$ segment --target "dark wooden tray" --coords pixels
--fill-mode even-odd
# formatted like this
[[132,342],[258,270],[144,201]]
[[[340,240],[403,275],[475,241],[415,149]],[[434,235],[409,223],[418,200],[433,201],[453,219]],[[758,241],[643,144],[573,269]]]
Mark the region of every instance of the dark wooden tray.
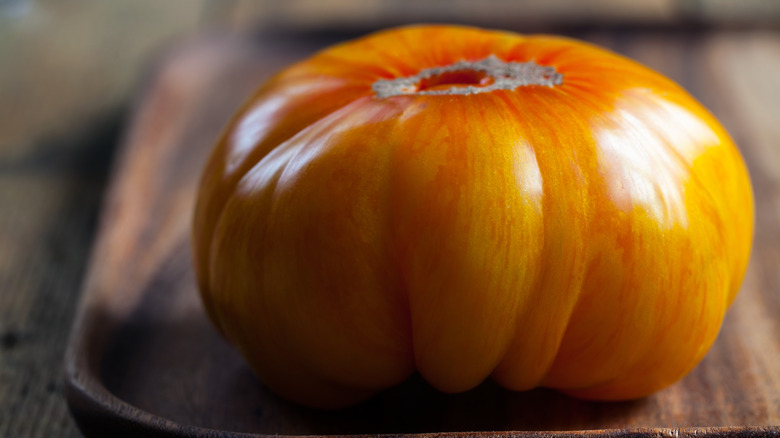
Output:
[[[89,436],[235,436],[379,434],[453,434],[461,432],[483,436],[513,436],[523,431],[532,436],[549,436],[780,435],[780,289],[771,262],[777,262],[778,221],[759,219],[754,256],[742,292],[731,310],[715,346],[694,372],[672,387],[645,399],[622,403],[582,402],[548,390],[510,393],[489,382],[466,394],[441,395],[416,378],[357,407],[337,412],[322,412],[298,407],[277,398],[257,381],[238,355],[214,331],[204,315],[194,284],[189,245],[190,217],[196,184],[205,157],[228,117],[253,88],[280,66],[313,50],[317,44],[284,45],[223,38],[208,38],[170,51],[147,80],[116,164],[79,310],[66,357],[65,386],[70,409],[82,431]],[[679,80],[688,77],[717,89],[719,79],[711,72],[715,67],[685,53],[697,48],[659,35],[616,39],[606,34],[592,36],[602,44],[613,45]],[[751,165],[759,206],[778,191],[778,176],[761,174],[759,167]],[[712,101],[727,116],[732,109],[725,100]],[[749,164],[754,158],[749,143],[743,144]]]

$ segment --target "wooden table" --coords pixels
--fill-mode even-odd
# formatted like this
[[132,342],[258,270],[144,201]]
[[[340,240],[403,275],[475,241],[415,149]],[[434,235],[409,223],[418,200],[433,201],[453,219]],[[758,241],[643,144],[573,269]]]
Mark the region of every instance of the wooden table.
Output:
[[[126,118],[121,90],[105,93],[103,105],[84,112],[61,110],[57,117],[44,120],[0,141],[0,436],[78,436],[62,397],[61,363],[85,272],[107,183],[111,180],[115,146],[120,144]],[[780,332],[780,137],[780,33],[770,28],[691,30],[650,26],[638,32],[617,28],[601,31],[585,28],[563,31],[615,49],[640,61],[680,82],[716,114],[740,145],[752,175],[757,201],[757,236],[753,257],[746,279],[746,288],[761,291],[762,308],[739,308],[727,318],[748,318],[757,312],[777,316],[766,329]],[[62,105],[62,101],[74,102],[84,96],[33,92],[20,94],[32,100],[20,105],[5,97],[0,104],[0,119],[7,120],[12,114],[24,123],[24,114],[15,114],[14,108]],[[765,345],[778,361],[760,361],[754,357],[742,358],[747,366],[769,379],[780,379],[780,335]],[[767,411],[756,413],[752,419],[738,412],[713,420],[719,424],[755,423],[780,414],[780,393],[761,402]],[[340,37],[316,35],[296,40],[300,53]],[[733,342],[734,333],[722,335],[718,342]],[[290,61],[281,55],[270,62],[280,64]],[[9,72],[0,56],[0,75]],[[24,78],[25,71],[16,69],[14,74]],[[19,95],[3,90],[6,97]],[[707,360],[727,359],[710,355]],[[193,29],[188,23],[178,29]]]

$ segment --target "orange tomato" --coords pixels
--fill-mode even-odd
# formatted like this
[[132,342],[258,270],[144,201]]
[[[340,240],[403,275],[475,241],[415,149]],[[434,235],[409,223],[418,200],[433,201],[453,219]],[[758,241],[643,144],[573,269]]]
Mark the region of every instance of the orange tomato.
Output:
[[591,45],[568,39],[446,26],[416,26],[386,31],[324,50],[278,74],[253,95],[231,123],[205,168],[194,218],[195,265],[204,305],[217,328],[243,355],[266,385],[284,397],[309,406],[332,408],[354,404],[419,372],[430,384],[444,392],[467,391],[489,377],[513,391],[547,386],[581,398],[612,400],[641,397],[668,386],[689,372],[708,351],[741,284],[752,242],[753,202],[748,174],[736,147],[714,117],[675,83],[630,60]]

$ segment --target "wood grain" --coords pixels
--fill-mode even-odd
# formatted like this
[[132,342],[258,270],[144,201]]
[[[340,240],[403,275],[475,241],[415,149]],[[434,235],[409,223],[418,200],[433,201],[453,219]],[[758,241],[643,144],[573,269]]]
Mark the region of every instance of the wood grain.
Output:
[[[633,402],[603,403],[579,401],[545,389],[513,394],[488,382],[465,394],[440,395],[417,377],[361,405],[343,411],[323,412],[302,408],[278,399],[258,382],[238,355],[217,335],[205,317],[194,284],[188,238],[195,185],[205,157],[231,112],[256,85],[278,67],[314,49],[314,44],[283,48],[257,43],[215,40],[178,52],[157,70],[139,104],[114,174],[66,360],[66,395],[77,422],[87,436],[230,436],[392,434],[515,436],[526,430],[528,436],[780,436],[780,286],[776,270],[780,240],[779,175],[776,163],[765,162],[775,156],[780,135],[761,124],[770,120],[762,111],[778,111],[776,91],[766,91],[778,61],[766,61],[757,54],[776,51],[780,40],[777,35],[603,34],[580,35],[630,55],[683,83],[716,111],[741,145],[756,185],[758,224],[755,249],[743,289],[727,317],[718,341],[702,363],[687,378],[658,394]],[[742,77],[740,66],[765,63]]]
[[78,432],[69,416],[62,394],[61,369],[69,329],[72,324],[80,289],[80,285],[94,234],[109,162],[120,127],[123,114],[112,111],[99,119],[100,129],[76,130],[65,137],[47,140],[14,159],[0,158],[0,437],[78,436]]

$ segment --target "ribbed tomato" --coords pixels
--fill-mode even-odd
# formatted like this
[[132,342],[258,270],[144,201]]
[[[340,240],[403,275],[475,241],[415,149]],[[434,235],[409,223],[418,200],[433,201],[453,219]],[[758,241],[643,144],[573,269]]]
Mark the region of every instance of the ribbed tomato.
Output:
[[355,403],[408,378],[416,370],[433,386],[448,393],[469,390],[490,376],[508,389],[555,388],[578,397],[609,400],[641,397],[668,386],[693,369],[713,343],[746,269],[753,233],[753,202],[749,178],[739,152],[717,121],[678,85],[647,68],[608,51],[569,39],[444,26],[421,26],[390,30],[329,48],[275,76],[250,98],[228,127],[205,168],[194,218],[195,265],[204,305],[217,328],[243,354],[265,384],[284,397],[306,405],[332,408]]

